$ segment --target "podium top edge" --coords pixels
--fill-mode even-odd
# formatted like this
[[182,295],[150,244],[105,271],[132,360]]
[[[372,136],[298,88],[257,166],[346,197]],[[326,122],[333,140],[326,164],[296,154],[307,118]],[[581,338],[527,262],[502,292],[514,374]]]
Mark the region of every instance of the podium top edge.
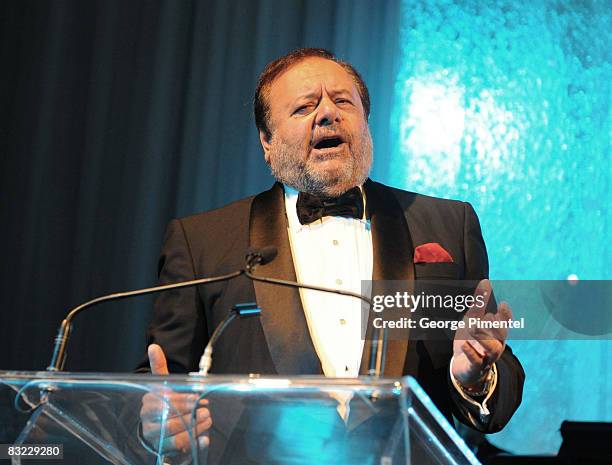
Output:
[[71,372],[29,371],[0,371],[0,382],[9,384],[42,383],[49,382],[54,383],[119,383],[177,385],[248,385],[269,388],[289,389],[310,388],[325,386],[336,388],[359,389],[375,388],[384,389],[398,389],[409,386],[411,377],[395,378],[377,378],[366,376],[355,378],[332,378],[321,375],[308,375],[292,376],[251,374],[247,375],[212,375],[204,376],[196,374],[190,375],[185,374],[153,375],[145,373]]

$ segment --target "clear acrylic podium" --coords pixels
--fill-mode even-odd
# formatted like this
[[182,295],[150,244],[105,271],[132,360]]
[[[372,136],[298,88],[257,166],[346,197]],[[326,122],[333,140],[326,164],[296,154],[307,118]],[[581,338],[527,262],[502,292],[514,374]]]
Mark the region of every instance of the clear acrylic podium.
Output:
[[[11,459],[14,464],[53,463],[88,465],[111,463],[121,465],[193,463],[211,465],[244,465],[259,464],[282,465],[377,465],[480,464],[414,379],[408,377],[400,379],[335,379],[311,376],[290,378],[270,376],[161,376],[125,374],[24,372],[0,372],[0,444],[63,444],[63,459],[43,461],[24,457]],[[193,394],[207,399],[213,426],[208,430],[209,446],[198,448],[198,441],[190,441],[194,449],[178,456],[167,456],[162,449],[154,450],[141,439],[139,414],[144,394],[150,393],[162,400],[168,391]],[[165,413],[172,416],[171,407]]]

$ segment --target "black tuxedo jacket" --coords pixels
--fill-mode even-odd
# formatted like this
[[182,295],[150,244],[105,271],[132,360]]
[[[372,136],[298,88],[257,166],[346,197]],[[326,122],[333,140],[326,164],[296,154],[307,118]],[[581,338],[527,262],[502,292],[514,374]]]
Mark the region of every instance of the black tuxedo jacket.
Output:
[[[165,292],[157,299],[153,319],[148,332],[148,342],[160,344],[166,353],[170,372],[195,371],[207,340],[235,303],[256,301],[263,311],[260,319],[238,320],[227,329],[216,345],[211,373],[240,374],[254,373],[288,375],[323,374],[321,365],[311,340],[298,290],[256,282],[241,277],[229,282]],[[396,189],[368,180],[364,185],[367,215],[371,222],[373,249],[373,280],[467,279],[478,280],[488,277],[488,260],[478,220],[472,207],[466,203],[429,197]],[[240,269],[244,266],[245,252],[248,247],[274,246],[279,251],[276,260],[257,268],[257,274],[296,281],[288,235],[283,186],[277,183],[270,190],[212,211],[172,221],[168,228],[159,264],[160,284],[170,283],[223,274]],[[496,432],[506,424],[521,402],[524,374],[519,362],[508,347],[498,363],[498,385],[488,404],[492,414],[486,423],[479,422],[472,407],[457,394],[449,379],[449,364],[452,354],[452,341],[404,341],[388,342],[384,375],[389,377],[414,376],[449,420],[452,412],[461,421],[484,432]],[[438,242],[452,255],[454,263],[413,264],[414,247],[427,242]],[[361,373],[366,373],[367,359],[364,355]],[[363,354],[370,353],[367,343]],[[148,366],[145,360],[140,368]]]

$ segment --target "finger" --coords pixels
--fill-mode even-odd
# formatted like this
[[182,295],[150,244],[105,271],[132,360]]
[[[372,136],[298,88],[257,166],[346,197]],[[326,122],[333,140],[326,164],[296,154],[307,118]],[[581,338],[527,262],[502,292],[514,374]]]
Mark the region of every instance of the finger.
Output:
[[197,441],[199,448],[204,448],[210,443],[207,432],[210,429],[211,423],[208,424],[202,424],[197,427],[195,436],[193,433],[193,429],[191,432],[184,430],[177,434],[164,436],[161,448],[160,447],[160,438],[159,433],[148,437],[145,436],[145,440],[154,447],[154,449],[162,449],[159,451],[165,455],[172,456],[181,453],[185,453],[190,451],[193,441]]
[[470,317],[483,316],[485,313],[490,298],[492,294],[492,291],[490,281],[487,279],[482,279],[478,284],[473,294],[474,302],[467,311]]
[[[159,424],[163,422],[167,423],[172,420],[181,423],[190,424],[193,413],[193,410],[189,410],[185,413],[174,415],[168,415],[164,410],[156,409],[145,411],[141,411],[140,417],[141,421],[153,424]],[[199,407],[196,411],[196,418],[203,418],[211,415],[208,409],[204,407]]]
[[[186,414],[179,417],[175,417],[167,420],[164,425],[164,431],[166,436],[174,436],[185,431],[192,429],[192,418],[191,414]],[[143,435],[148,439],[154,439],[159,437],[161,429],[161,423],[157,421],[155,422],[147,422],[143,423]],[[213,424],[208,409],[199,409],[196,416],[196,425],[199,427],[207,425],[208,429]]]
[[495,322],[502,321],[497,314],[487,313],[487,314],[478,318],[478,324],[472,324],[466,326],[467,333],[475,339],[479,340],[497,340],[503,344],[508,335],[508,329],[504,327],[495,327],[498,326]]
[[[188,413],[191,413],[195,406],[195,402],[199,397],[196,395],[174,394],[162,396],[157,396],[154,394],[148,394],[143,397],[141,412],[141,418],[146,419],[160,419],[164,410],[169,418]],[[208,399],[199,399],[198,408],[208,405]]]
[[469,335],[474,339],[478,341],[482,341],[499,340],[501,336],[498,334],[499,330],[497,329],[485,327],[486,322],[492,321],[492,317],[487,316],[480,319],[480,326],[474,326],[468,329]]
[[[503,326],[498,328],[492,328],[490,331],[491,336],[498,340],[504,346],[507,338],[509,329]],[[499,313],[495,314],[487,314],[490,315],[487,319],[493,322],[496,321],[506,321],[502,314]]]
[[196,408],[195,404],[197,397],[193,400],[189,399],[175,400],[171,401],[171,406],[169,412],[169,417],[173,417],[185,414],[190,414],[193,412],[194,408],[201,409],[207,405],[208,405],[208,400],[204,399],[200,399]]
[[162,349],[159,345],[155,344],[148,345],[148,352],[149,362],[152,374],[159,375],[165,375],[169,374],[167,366],[166,358]]
[[483,359],[483,367],[488,368],[497,361],[503,352],[504,345],[497,341],[490,340],[486,341],[481,341],[481,345],[484,347],[485,351]]
[[[158,395],[151,393],[143,396],[142,405],[140,412],[141,416],[155,416],[160,418],[163,412],[169,417],[180,415],[186,413],[191,412],[195,406],[195,401],[197,400],[197,396],[188,396],[182,395],[182,398],[174,397],[169,397],[166,395]],[[208,400],[201,399],[198,404],[198,408],[208,405]]]
[[202,424],[197,426],[195,437],[187,431],[184,431],[178,434],[164,438],[163,445],[163,453],[182,452],[188,452],[191,448],[192,440],[199,442],[195,439],[205,434],[210,427],[210,424]]
[[497,360],[501,354],[499,352],[493,353],[485,353],[484,356],[479,353],[474,348],[470,343],[470,341],[466,341],[466,342],[462,348],[465,355],[472,364],[476,367],[478,367],[480,372],[483,373],[490,369],[491,367]]
[[[507,302],[501,302],[498,306],[495,313],[488,313],[484,316],[486,320],[492,322],[507,322],[513,319],[513,314]],[[508,338],[509,328],[501,324],[501,327],[497,328],[494,327],[489,330],[498,340],[505,344],[505,340]]]
[[484,356],[479,353],[473,346],[469,341],[465,341],[462,347],[463,352],[467,358],[470,363],[477,366],[482,366],[484,360]]
[[480,357],[484,358],[486,353],[486,350],[482,345],[479,340],[475,337],[471,338],[466,339],[466,340],[472,348],[473,349],[480,355]]
[[477,327],[475,333],[478,339],[496,340],[505,345],[509,330],[507,326],[507,319],[504,318],[504,314],[497,313],[495,314],[488,313],[481,320],[482,324],[481,327]]
[[[482,355],[488,354],[494,352],[496,353],[501,351],[504,345],[504,343],[494,336],[487,332],[482,333],[478,333],[475,335],[475,339],[471,339],[469,340],[479,353]],[[472,343],[476,340],[476,344]]]
[[513,313],[508,303],[504,301],[502,301],[498,306],[497,313],[497,317],[498,315],[499,319],[504,320],[513,319]]
[[481,329],[472,331],[474,338],[467,341],[471,346],[482,358],[482,365],[484,368],[488,368],[499,359],[504,350],[505,346],[504,339],[500,340],[495,331],[484,329]]

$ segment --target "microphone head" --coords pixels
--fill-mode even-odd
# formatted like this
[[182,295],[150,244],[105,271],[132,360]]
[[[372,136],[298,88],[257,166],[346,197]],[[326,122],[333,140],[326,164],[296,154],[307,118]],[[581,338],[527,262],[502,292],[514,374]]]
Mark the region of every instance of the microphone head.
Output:
[[262,248],[261,248],[259,252],[262,258],[261,263],[259,264],[264,265],[273,261],[276,257],[278,253],[277,248],[273,246],[267,246]]
[[276,257],[278,252],[276,247],[272,246],[267,246],[260,248],[248,248],[246,255],[246,259],[247,263],[254,265],[264,265],[273,261]]

